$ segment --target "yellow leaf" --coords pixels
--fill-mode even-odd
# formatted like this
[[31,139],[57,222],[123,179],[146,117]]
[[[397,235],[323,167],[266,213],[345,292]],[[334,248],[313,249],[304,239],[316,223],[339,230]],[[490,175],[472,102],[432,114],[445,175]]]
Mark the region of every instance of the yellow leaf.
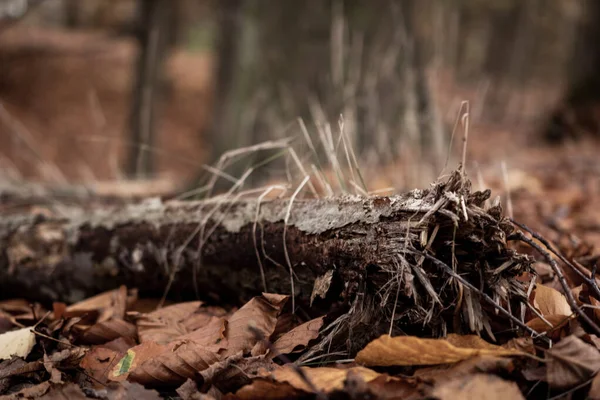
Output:
[[544,318],[535,317],[528,321],[526,325],[539,332],[544,332],[560,328],[566,325],[569,319],[572,315],[572,311],[564,295],[550,287],[542,285],[538,285],[533,293],[533,307],[539,311]]
[[573,313],[564,295],[550,287],[542,285],[538,285],[534,292],[534,296],[533,305],[544,317],[554,315],[569,316]]
[[474,374],[456,379],[450,380],[436,386],[433,391],[433,396],[441,400],[464,399],[483,399],[496,400],[511,399],[520,400],[524,398],[516,383],[504,380],[497,376],[489,374]]
[[[336,390],[342,389],[349,373],[354,373],[361,377],[363,381],[367,383],[382,375],[368,368],[360,367],[356,367],[348,369],[343,369],[326,367],[316,368],[300,367],[306,377],[314,386],[318,390],[327,393]],[[272,373],[272,377],[275,381],[289,384],[296,389],[302,390],[308,392],[313,392],[308,385],[300,376],[294,368],[285,365],[284,367],[276,370]]]
[[369,344],[357,354],[355,361],[366,366],[401,366],[430,365],[454,363],[474,357],[486,355],[495,356],[502,356],[523,355],[524,353],[514,349],[507,349],[493,345],[474,335],[461,336],[452,334],[448,339],[426,339],[410,336],[391,337],[387,335],[383,335]]

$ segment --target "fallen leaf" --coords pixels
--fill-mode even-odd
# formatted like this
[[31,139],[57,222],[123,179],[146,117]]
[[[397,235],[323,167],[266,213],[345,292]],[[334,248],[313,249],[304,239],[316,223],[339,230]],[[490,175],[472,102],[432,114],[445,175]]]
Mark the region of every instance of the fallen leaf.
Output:
[[273,357],[282,354],[289,354],[299,347],[301,348],[305,348],[311,340],[318,338],[320,330],[324,322],[323,317],[320,317],[306,322],[298,326],[286,333],[276,340],[273,346],[274,352],[270,355]]
[[556,315],[562,315],[567,316],[572,314],[571,309],[564,295],[550,287],[539,284],[533,292],[533,305],[543,316]]
[[431,365],[453,363],[477,356],[507,356],[524,355],[520,351],[493,345],[474,335],[461,336],[457,335],[449,336],[450,339],[427,339],[411,336],[390,337],[389,335],[383,335],[369,344],[357,354],[355,361],[366,366],[398,366]]
[[521,337],[517,338],[513,338],[501,346],[505,348],[520,351],[526,353],[536,355],[536,350],[534,344],[533,338],[529,337]]
[[431,367],[420,368],[415,371],[414,376],[430,381],[434,381],[438,383],[448,380],[460,378],[477,373],[487,373],[492,374],[505,373],[511,371],[514,367],[512,360],[508,358],[485,355],[486,356],[476,356],[459,362],[454,364],[444,364]]
[[43,363],[44,367],[49,374],[50,374],[50,379],[48,380],[52,383],[57,384],[61,384],[63,383],[62,379],[62,375],[61,371],[56,368],[55,364],[46,353],[45,355],[44,353],[43,358],[44,362]]
[[262,378],[256,378],[251,384],[244,386],[235,393],[234,399],[243,400],[280,400],[296,398],[301,398],[301,396],[306,394],[306,392],[300,390],[287,383],[281,382],[275,382]]
[[255,297],[229,317],[227,326],[225,336],[228,341],[228,346],[224,353],[225,356],[233,355],[241,351],[245,353],[249,352],[262,339],[257,337],[255,333],[249,329],[251,326],[263,335],[263,339],[269,338],[273,332],[277,323],[277,317],[290,296],[264,293],[260,296]]
[[[367,383],[381,376],[381,374],[370,369],[362,367],[356,367],[345,369],[326,367],[317,368],[299,367],[303,372],[309,382],[318,390],[322,392],[329,393],[335,390],[340,390],[344,388],[344,384],[349,374],[354,374],[361,377]],[[290,384],[294,388],[310,393],[314,393],[310,386],[302,379],[296,369],[286,364],[285,366],[272,372],[270,377],[277,382],[282,382]]]
[[600,370],[600,353],[595,347],[585,343],[574,335],[570,335],[557,343],[550,349],[546,351],[547,367],[547,381],[552,388],[561,389],[567,389],[577,385],[591,378]]
[[107,387],[107,394],[108,400],[125,400],[132,399],[155,400],[162,400],[163,398],[156,390],[148,389],[137,383],[128,382],[124,382],[116,383],[114,382]]
[[66,313],[67,306],[65,303],[59,302],[54,302],[53,305],[53,318],[55,319],[59,319],[63,318],[65,311]]
[[176,390],[177,393],[182,400],[190,400],[199,399],[202,394],[199,390],[197,383],[193,379],[188,379],[178,388]]
[[106,321],[113,317],[123,319],[125,315],[127,308],[134,303],[137,298],[137,290],[132,290],[128,291],[125,286],[121,286],[119,289],[108,291],[71,305],[66,308],[63,313],[63,317],[67,318],[78,317],[85,314],[96,313],[98,317],[96,322],[101,322]]
[[533,301],[533,305],[540,313],[545,318],[535,317],[526,323],[527,325],[538,332],[544,332],[553,329],[564,327],[573,313],[564,295],[550,287],[542,285],[538,285],[532,293]]
[[137,339],[137,331],[136,326],[131,323],[119,318],[111,318],[108,320],[97,323],[86,329],[82,332],[78,339],[81,342],[87,344],[102,344],[116,339],[121,337],[131,339]]
[[197,311],[202,304],[200,301],[187,302],[176,304],[159,309],[147,314],[141,314],[135,318],[138,329],[139,337],[141,343],[149,341],[165,344],[177,337],[185,334],[190,331],[186,325],[186,321]]
[[596,374],[593,379],[592,382],[587,398],[590,400],[600,400],[600,374]]
[[224,318],[215,317],[211,317],[208,323],[203,327],[176,338],[176,340],[190,340],[201,346],[205,346],[209,350],[216,352],[224,348],[227,343],[225,339],[225,333],[227,322]]
[[0,301],[0,310],[7,312],[14,315],[27,313],[31,311],[30,303],[23,299],[9,299],[7,300]]
[[227,359],[212,365],[201,373],[205,386],[210,385],[217,388],[222,392],[226,393],[235,391],[241,387],[250,383],[253,379],[266,374],[280,367],[271,360],[262,355],[260,356],[242,358],[241,356],[233,356]]
[[54,385],[43,395],[38,399],[45,400],[60,400],[64,399],[75,400],[83,400],[88,398],[79,386],[72,383],[61,385]]
[[504,380],[497,376],[489,374],[475,374],[456,379],[448,380],[437,386],[433,390],[432,395],[440,400],[452,400],[457,399],[472,400],[487,399],[485,400],[525,399],[516,383]]
[[13,393],[9,396],[3,396],[9,400],[26,398],[27,399],[35,398],[39,398],[49,391],[52,385],[49,381],[45,381],[36,385],[26,387],[22,389],[15,393]]
[[18,375],[25,374],[44,369],[43,363],[40,361],[25,362],[22,358],[14,357],[10,359],[0,362],[0,379]]
[[112,370],[109,379],[117,381],[128,380],[147,386],[175,386],[180,385],[188,379],[193,379],[197,377],[197,373],[207,368],[212,364],[219,361],[219,356],[215,353],[208,350],[204,347],[190,341],[181,343],[174,342],[167,345],[162,345],[151,342],[147,342],[129,349],[125,355]]
[[383,399],[404,400],[419,399],[423,399],[421,387],[424,383],[419,380],[414,378],[407,378],[399,379],[385,375],[382,375],[368,382],[367,387],[371,394],[370,398]]
[[93,348],[84,356],[79,365],[86,373],[89,376],[95,381],[104,385],[108,383],[109,379],[108,377],[109,373],[120,360],[124,354],[104,347],[97,346]]
[[0,360],[7,360],[15,356],[25,358],[31,351],[36,342],[35,335],[33,332],[33,328],[25,328],[7,332],[0,335]]

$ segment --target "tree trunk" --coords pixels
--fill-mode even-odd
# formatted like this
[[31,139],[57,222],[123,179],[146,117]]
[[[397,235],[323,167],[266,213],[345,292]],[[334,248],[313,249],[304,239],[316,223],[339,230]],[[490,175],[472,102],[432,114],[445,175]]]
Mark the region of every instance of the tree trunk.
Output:
[[141,51],[138,57],[133,91],[130,127],[131,127],[131,140],[126,169],[128,176],[139,179],[149,178],[153,176],[155,168],[152,155],[156,126],[156,120],[161,91],[163,64],[166,59],[171,42],[170,37],[173,33],[174,11],[174,0],[144,0],[139,2],[140,12],[140,27],[138,38]]

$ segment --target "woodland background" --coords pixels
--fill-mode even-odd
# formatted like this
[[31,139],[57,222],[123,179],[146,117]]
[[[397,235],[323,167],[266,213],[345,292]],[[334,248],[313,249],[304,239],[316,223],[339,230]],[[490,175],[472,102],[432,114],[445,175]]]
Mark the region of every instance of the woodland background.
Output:
[[0,0],[0,393],[2,398],[159,398],[210,399],[315,398],[319,399],[600,398],[600,282],[597,276],[600,240],[600,134],[600,0],[305,0]]
[[[447,157],[460,153],[448,148],[454,125],[464,101],[469,101],[472,128],[470,162],[493,166],[491,174],[498,175],[500,160],[513,164],[512,159],[523,152],[523,143],[537,149],[550,139],[573,138],[580,130],[596,131],[597,65],[600,61],[597,43],[600,6],[592,0],[564,1],[399,0],[393,1],[312,0],[303,2],[179,0],[175,1],[93,0],[5,0],[0,3],[0,166],[3,181],[36,180],[52,183],[99,182],[151,177],[164,190],[194,187],[202,176],[202,165],[212,163],[227,150],[302,134],[297,118],[301,118],[311,134],[326,126],[338,127],[339,120],[375,187],[408,188],[425,185],[438,175]],[[231,166],[227,172],[238,177],[248,168],[273,154],[256,152]],[[285,178],[281,162],[253,173],[253,181],[270,181]]]

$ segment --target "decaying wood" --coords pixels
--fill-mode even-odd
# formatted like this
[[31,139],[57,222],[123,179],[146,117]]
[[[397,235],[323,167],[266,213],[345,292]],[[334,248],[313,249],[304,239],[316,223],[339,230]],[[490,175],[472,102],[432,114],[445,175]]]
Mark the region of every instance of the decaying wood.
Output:
[[332,199],[289,200],[217,199],[201,202],[161,202],[157,200],[135,205],[107,207],[92,212],[72,210],[67,218],[7,215],[0,223],[0,292],[2,297],[14,296],[72,301],[124,284],[154,295],[163,293],[168,287],[172,297],[193,297],[196,290],[200,298],[235,303],[264,290],[281,293],[291,293],[290,266],[293,273],[296,304],[307,310],[312,298],[316,304],[334,301],[364,298],[361,307],[370,304],[389,319],[392,315],[398,321],[426,323],[445,331],[458,321],[473,331],[486,328],[487,320],[475,293],[450,278],[428,258],[433,257],[450,266],[460,275],[502,304],[508,304],[512,295],[524,296],[523,286],[514,277],[529,268],[530,260],[507,247],[506,238],[514,228],[502,215],[500,206],[484,207],[490,191],[470,193],[470,183],[457,172],[428,190],[415,190],[400,196],[366,198],[349,196]]

